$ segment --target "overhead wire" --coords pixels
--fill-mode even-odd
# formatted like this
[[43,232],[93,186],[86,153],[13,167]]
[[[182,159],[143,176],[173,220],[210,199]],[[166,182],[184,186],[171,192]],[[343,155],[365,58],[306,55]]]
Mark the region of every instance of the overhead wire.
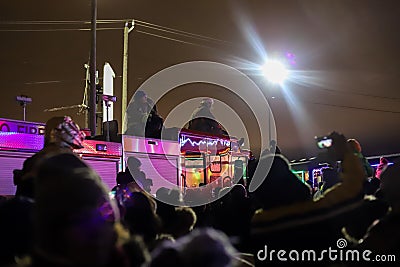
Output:
[[400,98],[398,97],[392,97],[382,96],[370,94],[354,92],[339,90],[326,88],[318,87],[314,87],[311,89],[317,90],[321,90],[335,93],[339,93],[343,94],[361,96],[375,98],[381,99],[392,100],[400,100]]
[[205,48],[210,48],[212,49],[213,47],[208,46],[194,43],[192,42],[185,41],[173,38],[160,35],[140,30],[136,30],[136,32],[152,36],[169,40],[181,43],[197,46]]
[[[210,41],[219,43],[230,44],[235,44],[230,42],[212,37],[207,36],[185,31],[180,30],[155,24],[148,22],[140,20],[132,19],[119,19],[117,20],[97,20],[96,23],[99,24],[109,24],[124,23],[128,21],[135,21],[135,25],[167,33],[173,34],[205,41]],[[81,20],[73,21],[66,21],[60,20],[62,21],[6,21],[0,22],[0,25],[67,25],[86,24],[90,24],[92,21],[79,21]],[[13,29],[9,30],[0,29],[0,31],[29,31],[24,29],[18,30]],[[77,29],[80,30],[87,30],[86,28],[84,29]],[[97,28],[100,29],[105,29],[103,28]],[[119,29],[118,27],[114,29]]]
[[151,26],[159,29],[163,29],[168,31],[172,31],[172,32],[184,34],[190,36],[204,39],[217,42],[228,44],[234,44],[234,43],[219,39],[203,35],[193,33],[176,29],[163,26],[147,22],[139,20],[136,20],[135,21],[136,24],[136,21],[140,24],[147,25],[151,25]]
[[[202,41],[227,45],[235,45],[234,43],[212,37],[194,33],[160,25],[137,19],[105,19],[96,21],[97,24],[110,24],[125,23],[128,21],[135,21],[135,26],[146,28],[152,30],[162,32],[159,34],[143,30],[144,29],[136,29],[136,32],[146,35],[167,40],[209,49],[217,49],[217,48],[197,42],[192,42],[190,41],[163,35],[161,34],[167,34],[194,39],[198,41]],[[80,20],[44,20],[42,21],[1,21],[0,25],[83,25],[90,24],[92,21]],[[67,28],[45,29],[0,29],[0,32],[40,32],[85,31],[90,31],[90,28]],[[335,93],[349,94],[354,95],[391,100],[398,100],[400,98],[383,96],[361,93],[351,92],[319,87],[315,87],[312,89],[327,91]],[[122,30],[124,27],[98,27],[97,31],[118,30]]]
[[[387,110],[383,109],[371,108],[362,107],[352,106],[347,105],[333,104],[318,102],[311,101],[302,99],[298,99],[297,101],[302,103],[306,103],[316,105],[328,106],[333,107],[343,108],[360,110],[378,112],[389,113],[396,114],[400,114],[400,111]],[[277,97],[273,97],[274,101],[281,101],[286,102],[286,100],[285,98]]]
[[[75,79],[71,80],[57,80],[39,81],[26,81],[12,82],[2,81],[2,84],[20,84],[29,85],[44,84],[61,83],[67,83],[80,81],[81,82],[86,80],[84,79]],[[122,78],[122,75],[116,75],[115,78]],[[102,76],[97,79],[102,80]]]
[[327,106],[344,108],[362,110],[369,111],[380,112],[396,114],[400,114],[400,111],[396,111],[380,109],[368,108],[358,107],[345,105],[341,105],[324,103],[317,102],[305,101],[306,102],[316,105],[322,105]]

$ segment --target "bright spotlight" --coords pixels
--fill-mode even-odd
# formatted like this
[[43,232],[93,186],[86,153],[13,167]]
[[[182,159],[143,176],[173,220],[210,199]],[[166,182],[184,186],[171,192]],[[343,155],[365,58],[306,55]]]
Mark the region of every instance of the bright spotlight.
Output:
[[269,60],[262,66],[262,70],[264,75],[269,82],[276,84],[283,84],[283,83],[288,76],[289,72],[282,63],[277,60]]

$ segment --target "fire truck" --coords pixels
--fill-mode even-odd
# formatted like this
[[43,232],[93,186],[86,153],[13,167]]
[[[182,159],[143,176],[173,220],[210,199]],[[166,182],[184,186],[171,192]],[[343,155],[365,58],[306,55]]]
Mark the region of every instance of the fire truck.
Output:
[[[247,179],[247,165],[250,152],[241,148],[240,143],[236,138],[220,135],[214,135],[183,129],[176,131],[176,136],[167,140],[124,135],[120,143],[116,142],[108,142],[100,140],[84,140],[84,148],[73,151],[92,167],[99,175],[104,183],[111,189],[116,185],[116,177],[118,172],[124,170],[129,157],[136,157],[141,163],[141,169],[152,182],[151,193],[154,194],[160,187],[192,188],[207,184],[212,184],[216,187],[228,186],[240,180],[246,185]],[[0,195],[14,195],[16,188],[13,182],[13,170],[22,168],[24,160],[43,148],[44,142],[44,123],[38,123],[5,119],[0,119]]]

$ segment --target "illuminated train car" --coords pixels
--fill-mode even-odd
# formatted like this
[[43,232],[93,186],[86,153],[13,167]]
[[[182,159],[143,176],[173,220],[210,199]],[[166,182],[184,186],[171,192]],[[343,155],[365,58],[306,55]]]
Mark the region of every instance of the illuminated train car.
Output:
[[141,165],[140,169],[145,173],[147,179],[152,179],[151,193],[155,194],[159,188],[164,187],[168,188],[177,187],[182,189],[185,187],[191,188],[212,183],[214,187],[220,187],[231,184],[243,178],[243,183],[247,182],[247,167],[249,151],[244,151],[240,149],[237,139],[231,139],[225,136],[208,135],[203,133],[182,129],[178,134],[177,141],[146,138],[134,136],[123,136],[124,161],[126,165],[129,157],[134,157],[140,161]]
[[[213,183],[214,187],[220,187],[227,186],[240,180],[246,185],[247,179],[247,167],[249,151],[241,150],[237,139],[224,136],[209,135],[202,133],[186,130],[181,130],[173,140],[165,140],[146,138],[134,136],[123,136],[123,143],[108,142],[95,140],[84,140],[84,148],[74,151],[98,173],[102,180],[110,189],[115,186],[117,173],[122,170],[128,158],[133,156],[141,161],[141,169],[145,174],[147,178],[152,180],[151,193],[155,194],[160,187],[196,187],[206,184]],[[13,169],[22,169],[23,162],[28,158],[43,148],[44,142],[44,124],[4,119],[0,119],[0,195],[14,195],[16,188],[13,181]]]
[[[325,163],[320,163],[313,157],[312,160],[300,162],[296,162],[291,164],[292,172],[296,174],[298,178],[304,182],[308,182],[313,188],[317,188],[319,183],[324,181],[323,170],[329,166]],[[400,159],[400,153],[393,154],[374,156],[370,156],[366,158],[373,168],[376,173],[378,165],[379,167],[380,158],[383,157],[388,161],[388,166],[394,164],[394,162],[398,162]]]
[[179,171],[180,175],[179,185],[182,187],[196,187],[207,184],[213,183],[215,187],[222,187],[231,185],[242,179],[243,182],[246,186],[247,178],[247,166],[249,155],[249,151],[241,151],[237,138],[230,138],[226,136],[206,135],[192,131],[182,130],[179,135],[180,157]]
[[152,179],[151,194],[155,194],[159,188],[164,187],[168,188],[177,187],[179,183],[179,157],[180,153],[178,141],[168,140],[164,140],[124,135],[122,140],[123,144],[124,160],[125,165],[128,165],[130,156],[136,158],[140,163],[140,169],[145,175],[146,179]]

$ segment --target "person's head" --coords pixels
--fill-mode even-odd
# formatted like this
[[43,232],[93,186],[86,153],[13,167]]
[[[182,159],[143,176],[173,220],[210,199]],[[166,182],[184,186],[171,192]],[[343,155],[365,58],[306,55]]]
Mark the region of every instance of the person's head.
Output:
[[144,104],[145,103],[147,103],[147,96],[145,92],[140,90],[138,92],[137,90],[135,94],[134,95],[134,101]]
[[129,157],[128,158],[126,169],[126,171],[136,171],[140,169],[141,165],[141,161],[135,157],[131,156]]
[[34,214],[35,234],[37,238],[37,247],[49,257],[64,261],[75,266],[103,266],[110,260],[112,251],[115,245],[116,235],[114,228],[114,222],[120,217],[115,204],[110,200],[106,187],[100,182],[100,177],[76,156],[72,154],[59,154],[45,160],[39,169],[36,184],[35,197],[36,201]]
[[177,204],[181,202],[181,197],[182,199],[181,192],[178,188],[171,188],[168,193],[169,201],[170,199],[171,203]]
[[165,187],[159,187],[161,188],[157,189],[156,194],[156,198],[161,200],[166,201],[168,198],[169,193],[169,189]]
[[280,149],[277,145],[277,144],[276,140],[271,139],[273,140],[270,141],[270,150],[269,148],[270,153],[281,154],[282,154]]
[[142,236],[146,244],[155,240],[156,236],[159,232],[161,225],[159,218],[156,213],[156,202],[150,197],[146,193],[138,192],[133,192],[129,200],[125,204],[125,215],[124,219],[129,229],[132,234]]
[[202,106],[203,106],[207,107],[211,109],[212,106],[214,102],[215,101],[211,98],[204,98],[203,100],[202,98],[201,105]]
[[225,234],[213,229],[202,229],[200,230],[195,230],[190,234],[177,241],[177,242],[181,243],[181,247],[180,252],[182,260],[186,266],[198,267],[203,266],[217,267],[228,266],[234,266],[234,259],[236,251]]
[[126,172],[120,172],[119,174],[118,172],[116,179],[116,183],[119,185],[126,185],[134,181],[134,180],[131,174]]
[[362,153],[360,152],[362,151],[360,143],[355,139],[348,139],[347,142],[350,146],[353,151],[358,153]]
[[176,240],[176,243],[169,242],[165,242],[153,251],[152,258],[151,267],[166,266],[181,266],[202,267],[204,266],[215,267],[236,266],[235,257],[236,251],[229,241],[229,239],[221,232],[210,228],[208,229],[195,230],[189,234]]
[[389,163],[389,162],[386,158],[382,157],[380,158],[380,162],[378,166],[375,171],[375,177],[379,179],[380,179],[380,178],[382,174],[385,170],[387,167]]
[[54,117],[50,119],[46,122],[45,131],[45,146],[51,144],[55,144],[61,147],[67,147],[72,149],[76,149],[83,148],[83,144],[82,143],[84,139],[85,135],[82,131],[81,133],[79,126],[68,116],[62,117]]
[[196,223],[197,219],[197,217],[195,213],[192,208],[186,207],[176,207],[175,210],[174,223],[171,224],[171,234],[172,234],[174,238],[178,238],[187,234],[192,230]]
[[288,205],[303,201],[309,200],[311,196],[309,187],[299,180],[295,174],[290,169],[288,160],[283,155],[271,155],[271,154],[260,158],[261,164],[270,165],[270,169],[261,185],[256,189],[254,193],[257,200],[261,206],[265,209]]
[[225,176],[223,179],[223,187],[228,187],[232,186],[232,178],[229,176]]

